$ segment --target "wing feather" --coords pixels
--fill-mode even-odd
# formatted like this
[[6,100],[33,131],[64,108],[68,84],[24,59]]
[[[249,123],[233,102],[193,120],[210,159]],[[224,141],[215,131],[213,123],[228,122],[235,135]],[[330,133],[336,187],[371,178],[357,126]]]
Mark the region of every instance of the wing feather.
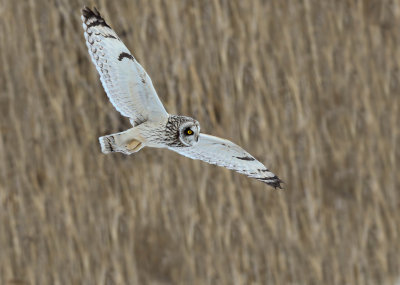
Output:
[[264,165],[239,146],[230,141],[213,136],[204,134],[200,134],[198,143],[191,147],[169,148],[172,150],[182,155],[190,158],[204,161],[208,163],[224,167],[238,172],[261,181],[275,188],[281,188],[282,181],[274,174],[267,169]]
[[136,124],[149,120],[155,119],[159,120],[162,117],[167,117],[168,115],[155,90],[150,78],[141,65],[136,60],[118,36],[105,21],[96,9],[93,11],[86,7],[82,11],[83,28],[87,46],[92,60],[100,76],[101,81],[110,101],[119,112],[124,116],[131,118],[131,123]]

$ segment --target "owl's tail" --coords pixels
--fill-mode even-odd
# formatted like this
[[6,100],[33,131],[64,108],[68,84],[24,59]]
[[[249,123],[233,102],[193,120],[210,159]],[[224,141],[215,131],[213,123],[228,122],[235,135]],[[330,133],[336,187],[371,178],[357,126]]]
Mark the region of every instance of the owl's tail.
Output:
[[101,147],[101,151],[105,154],[112,153],[110,152],[115,152],[117,149],[117,147],[115,143],[115,139],[114,135],[109,135],[105,136],[99,137],[99,142]]
[[99,137],[99,142],[101,147],[101,151],[105,154],[116,152],[121,152],[125,154],[131,154],[138,151],[143,147],[142,143],[134,138],[134,133],[133,129],[129,129],[129,130],[119,133],[109,135],[105,136]]

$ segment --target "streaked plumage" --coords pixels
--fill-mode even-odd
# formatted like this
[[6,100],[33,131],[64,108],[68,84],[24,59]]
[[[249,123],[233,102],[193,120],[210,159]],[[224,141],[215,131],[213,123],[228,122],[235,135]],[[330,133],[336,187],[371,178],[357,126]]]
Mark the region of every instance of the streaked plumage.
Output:
[[133,128],[120,133],[104,136],[99,138],[100,145],[103,153],[120,152],[127,154],[132,154],[145,147],[167,148],[187,157],[202,160],[209,163],[225,167],[259,180],[272,186],[281,188],[281,180],[271,172],[260,162],[240,147],[230,141],[209,135],[200,133],[200,124],[192,118],[188,117],[168,114],[161,102],[154,88],[150,78],[142,67],[132,55],[117,35],[105,21],[96,9],[92,10],[86,7],[82,11],[82,17],[84,34],[89,53],[100,75],[100,79],[109,99],[116,109],[124,116],[130,119]]

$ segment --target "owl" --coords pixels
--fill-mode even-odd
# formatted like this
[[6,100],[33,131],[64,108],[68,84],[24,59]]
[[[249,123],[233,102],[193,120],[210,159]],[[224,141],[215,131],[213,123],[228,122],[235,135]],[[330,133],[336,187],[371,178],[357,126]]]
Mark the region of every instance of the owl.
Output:
[[184,156],[231,169],[263,182],[275,188],[281,188],[282,181],[251,155],[240,147],[228,140],[205,134],[200,132],[200,125],[198,121],[190,117],[170,114],[166,111],[158,96],[149,76],[114,31],[106,22],[95,7],[93,11],[86,7],[82,10],[82,16],[84,35],[90,56],[99,74],[103,86],[109,99],[115,108],[124,116],[130,119],[132,128],[122,132],[100,137],[99,140],[102,152],[106,154],[114,152],[119,152],[129,155],[140,151],[143,147],[166,148]]

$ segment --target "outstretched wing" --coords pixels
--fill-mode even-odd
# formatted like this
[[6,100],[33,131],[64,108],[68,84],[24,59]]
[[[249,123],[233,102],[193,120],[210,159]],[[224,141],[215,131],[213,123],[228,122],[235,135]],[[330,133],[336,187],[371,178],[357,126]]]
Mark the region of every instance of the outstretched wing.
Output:
[[158,119],[169,116],[157,95],[150,78],[142,67],[135,59],[121,40],[113,30],[105,21],[96,9],[93,11],[86,7],[82,11],[82,17],[84,34],[89,53],[96,68],[100,75],[100,79],[109,99],[116,109],[124,116],[131,118],[131,121],[134,125],[147,120]]
[[211,164],[225,167],[261,181],[275,188],[281,188],[282,181],[274,174],[267,169],[264,165],[243,149],[230,141],[213,136],[204,134],[200,134],[198,143],[191,147],[183,147],[179,148],[175,147],[170,149],[189,158],[202,160]]

